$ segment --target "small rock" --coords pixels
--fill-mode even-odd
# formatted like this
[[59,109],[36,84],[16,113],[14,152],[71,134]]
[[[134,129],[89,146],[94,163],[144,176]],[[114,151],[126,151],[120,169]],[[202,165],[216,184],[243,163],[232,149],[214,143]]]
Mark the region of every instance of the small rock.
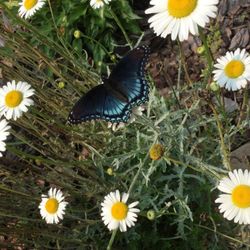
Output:
[[[230,113],[238,109],[239,109],[239,107],[238,103],[229,98],[224,97],[225,109],[226,112]],[[217,105],[218,105],[218,101],[217,100],[214,96],[212,99],[212,102],[216,104]]]
[[233,38],[229,47],[230,51],[231,50],[241,47],[241,48],[245,48],[249,42],[250,37],[248,28],[244,28],[242,29],[238,32],[237,32]]
[[232,152],[231,151],[230,162],[233,169],[237,169],[241,168],[242,169],[246,169],[250,170],[250,142],[248,142]]

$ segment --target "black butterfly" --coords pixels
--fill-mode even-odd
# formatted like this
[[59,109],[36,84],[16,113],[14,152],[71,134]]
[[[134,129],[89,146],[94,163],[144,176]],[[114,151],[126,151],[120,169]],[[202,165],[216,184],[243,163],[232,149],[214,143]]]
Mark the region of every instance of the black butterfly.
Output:
[[77,124],[86,121],[98,119],[102,119],[114,123],[127,122],[130,117],[133,107],[138,106],[148,100],[149,87],[145,77],[145,68],[149,55],[149,48],[146,46],[142,46],[132,50],[124,57],[123,57],[115,67],[108,78],[103,80],[103,83],[91,89],[87,94],[80,98],[73,108],[69,115],[68,121],[73,124]]

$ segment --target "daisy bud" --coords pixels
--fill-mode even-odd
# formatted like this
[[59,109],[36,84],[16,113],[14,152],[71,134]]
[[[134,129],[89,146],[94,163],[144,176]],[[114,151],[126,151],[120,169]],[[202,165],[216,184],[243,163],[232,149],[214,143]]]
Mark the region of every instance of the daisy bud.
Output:
[[62,81],[61,80],[58,84],[58,88],[63,89],[65,87],[65,83]]
[[153,220],[155,219],[156,215],[155,211],[151,209],[152,210],[148,210],[147,213],[147,218],[152,221]]
[[202,44],[202,46],[199,46],[197,49],[197,53],[199,54],[203,54],[205,50],[205,48]]
[[74,36],[77,40],[78,39],[81,37],[81,33],[80,30],[75,30],[74,32]]
[[150,158],[153,160],[158,160],[162,157],[164,153],[164,149],[162,145],[160,144],[154,144],[151,148],[149,152]]
[[209,86],[210,88],[213,92],[217,92],[220,88],[220,86],[214,81],[212,82],[211,82]]

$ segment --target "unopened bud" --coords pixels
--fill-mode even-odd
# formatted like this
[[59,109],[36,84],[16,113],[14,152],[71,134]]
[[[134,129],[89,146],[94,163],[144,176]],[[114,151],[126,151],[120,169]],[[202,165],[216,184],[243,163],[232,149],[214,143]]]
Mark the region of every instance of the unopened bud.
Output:
[[221,87],[217,84],[218,83],[214,81],[212,82],[211,82],[209,86],[210,88],[213,92],[217,92],[220,88]]
[[75,30],[74,33],[74,37],[77,39],[79,39],[81,35],[81,34],[80,30]]
[[148,210],[147,213],[147,218],[150,220],[154,220],[156,216],[155,211],[151,209],[152,210]]
[[197,48],[197,53],[199,54],[203,54],[205,50],[205,47],[203,45]]

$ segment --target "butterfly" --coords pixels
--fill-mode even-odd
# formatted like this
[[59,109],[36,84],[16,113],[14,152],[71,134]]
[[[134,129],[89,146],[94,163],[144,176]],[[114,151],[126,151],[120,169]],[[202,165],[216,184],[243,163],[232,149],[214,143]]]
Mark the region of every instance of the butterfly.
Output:
[[108,78],[103,78],[103,83],[96,86],[89,91],[76,102],[69,115],[68,120],[71,124],[78,124],[82,122],[99,119],[105,120],[112,123],[127,122],[131,116],[132,108],[140,105],[144,103],[148,100],[149,86],[145,77],[145,67],[147,63],[150,51],[148,46],[140,46],[130,51],[126,56],[122,58],[114,68]]

